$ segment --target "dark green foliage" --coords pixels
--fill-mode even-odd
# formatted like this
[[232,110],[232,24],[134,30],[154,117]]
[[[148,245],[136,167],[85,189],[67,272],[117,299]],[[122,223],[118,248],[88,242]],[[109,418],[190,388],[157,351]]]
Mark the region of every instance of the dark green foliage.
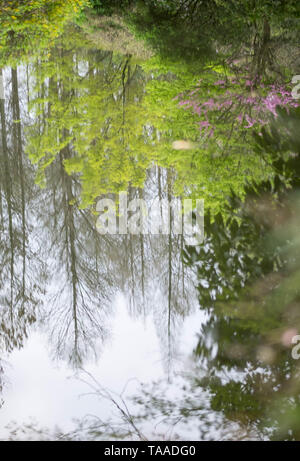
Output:
[[95,10],[98,14],[111,15],[114,11],[118,10],[125,11],[135,2],[132,0],[90,0],[90,3]]
[[[223,412],[227,418],[242,423],[253,423],[263,433],[267,427],[273,439],[286,439],[299,440],[299,390],[297,366],[291,355],[291,350],[284,340],[284,332],[295,331],[299,328],[300,278],[299,261],[296,256],[299,252],[298,229],[299,220],[300,172],[300,149],[299,134],[300,112],[298,108],[289,111],[279,110],[279,116],[268,129],[264,129],[261,136],[255,135],[257,153],[270,154],[275,173],[274,180],[250,184],[245,187],[245,201],[243,202],[234,194],[230,197],[227,208],[228,218],[224,219],[219,213],[213,221],[207,213],[205,223],[206,238],[201,248],[188,247],[185,256],[188,263],[197,267],[200,307],[209,311],[209,319],[202,325],[194,355],[209,369],[209,376],[199,380],[198,384],[211,391],[211,409]],[[233,371],[242,373],[241,377],[233,379],[227,372]],[[217,353],[213,352],[217,344]]]
[[254,46],[254,57],[260,57],[264,56],[264,60],[269,59],[264,35],[265,29],[264,24],[268,24],[272,32],[276,32],[276,39],[272,39],[273,43],[284,40],[291,31],[299,31],[299,2],[292,0],[288,2],[259,0],[246,2],[242,0],[207,0],[203,1],[193,0],[125,0],[121,1],[91,0],[99,14],[117,14],[123,16],[137,35],[147,41],[153,49],[165,56],[190,60],[202,58],[211,59],[217,54],[222,60],[229,45],[231,52],[231,56],[237,56],[242,49],[246,50]]

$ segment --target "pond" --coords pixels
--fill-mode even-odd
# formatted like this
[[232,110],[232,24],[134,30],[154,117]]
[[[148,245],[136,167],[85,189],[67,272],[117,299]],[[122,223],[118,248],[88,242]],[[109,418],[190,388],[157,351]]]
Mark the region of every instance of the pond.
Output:
[[[24,2],[5,2],[0,10],[3,29],[0,35],[1,156],[0,199],[1,252],[0,319],[0,440],[300,440],[300,274],[299,209],[300,205],[299,68],[299,6],[293,1],[267,18],[268,2],[257,1],[254,21],[248,10],[236,17],[221,0],[213,15],[210,7],[181,1],[169,2],[103,2],[83,10],[86,2],[70,0],[46,12],[36,5],[34,20]],[[209,26],[206,32],[193,29],[200,17]]]

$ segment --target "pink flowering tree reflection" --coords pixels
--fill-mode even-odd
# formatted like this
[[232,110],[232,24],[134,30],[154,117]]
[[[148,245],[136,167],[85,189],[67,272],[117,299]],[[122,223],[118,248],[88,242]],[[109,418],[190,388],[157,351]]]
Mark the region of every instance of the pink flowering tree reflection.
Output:
[[209,70],[193,89],[181,94],[177,97],[179,106],[186,110],[192,110],[199,118],[198,122],[201,142],[206,143],[213,137],[216,148],[227,154],[229,150],[241,150],[241,143],[247,143],[247,135],[251,128],[260,132],[262,126],[268,123],[272,116],[277,117],[276,107],[297,107],[298,105],[291,95],[291,90],[283,84],[274,84],[258,83],[247,76],[241,74],[228,76],[220,79],[220,75]]

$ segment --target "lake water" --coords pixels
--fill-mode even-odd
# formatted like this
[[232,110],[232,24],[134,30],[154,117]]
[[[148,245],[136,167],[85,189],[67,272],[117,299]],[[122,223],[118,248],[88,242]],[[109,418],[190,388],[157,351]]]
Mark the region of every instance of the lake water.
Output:
[[[293,438],[299,437],[299,364],[292,354],[300,329],[299,291],[298,184],[294,182],[287,191],[284,181],[274,188],[274,178],[267,162],[247,144],[248,130],[225,143],[221,136],[213,145],[202,144],[197,116],[180,107],[175,99],[186,82],[195,82],[195,68],[182,68],[166,60],[164,64],[97,48],[78,28],[72,28],[52,46],[11,68],[3,68],[4,99],[1,106],[1,145],[0,224],[1,228],[0,353],[0,439],[141,439],[158,440],[246,439]],[[130,200],[142,200],[150,208],[157,199],[168,205],[173,200],[205,200],[205,240],[196,246],[187,242],[186,236],[177,232],[171,217],[168,235],[152,235],[148,233],[101,234],[97,228],[98,200],[108,198],[117,204],[120,191],[126,192]],[[244,182],[255,177],[259,192],[243,191]],[[227,207],[231,187],[235,198]],[[292,167],[298,172],[297,153]],[[220,153],[227,147],[230,152],[227,157]],[[209,69],[217,79],[219,71]]]

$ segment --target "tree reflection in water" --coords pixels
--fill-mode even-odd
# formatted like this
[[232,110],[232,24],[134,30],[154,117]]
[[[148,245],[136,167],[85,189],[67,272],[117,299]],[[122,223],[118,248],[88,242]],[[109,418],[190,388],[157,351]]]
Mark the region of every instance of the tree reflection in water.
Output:
[[[289,94],[282,106],[290,107],[288,112],[277,107],[278,118],[274,118],[276,87],[284,100],[290,68],[296,69],[284,47],[286,41],[294,49],[299,33],[290,16],[297,12],[297,2],[277,2],[276,7],[260,0],[249,7],[241,1],[232,14],[227,2],[148,1],[146,5],[137,2],[129,17],[111,18],[107,27],[122,29],[129,20],[132,30],[152,48],[141,46],[137,55],[98,48],[78,26],[66,27],[66,32],[32,55],[32,60],[16,62],[18,53],[2,72],[5,82],[5,101],[1,99],[0,248],[0,347],[3,355],[22,348],[34,328],[47,333],[53,358],[65,361],[85,381],[99,401],[108,400],[117,414],[111,420],[95,416],[78,421],[73,433],[43,429],[38,425],[10,426],[11,439],[19,437],[49,439],[177,439],[199,431],[199,439],[300,439],[299,364],[292,357],[292,338],[300,333],[299,302],[299,250],[300,166],[299,109],[295,109]],[[114,395],[83,370],[91,358],[98,359],[111,333],[114,299],[120,292],[124,295],[128,312],[133,318],[153,316],[167,378],[159,382],[142,384],[139,392]],[[206,198],[205,242],[197,247],[188,247],[172,228],[169,236],[98,235],[95,224],[97,198],[116,198],[120,191],[128,191],[129,199],[142,198],[150,204],[157,199],[171,201],[172,197]],[[172,374],[179,354],[178,344],[185,320],[198,306],[204,318],[186,373]],[[1,34],[1,40],[14,38],[13,25]],[[0,392],[5,381],[5,366],[0,363]],[[252,108],[264,120],[250,118]],[[103,3],[103,8],[118,9],[118,5]],[[259,106],[267,101],[269,111]],[[232,97],[239,99],[233,109]],[[282,67],[277,61],[284,55]],[[212,123],[215,129],[204,131]],[[127,32],[133,42],[139,41]]]

